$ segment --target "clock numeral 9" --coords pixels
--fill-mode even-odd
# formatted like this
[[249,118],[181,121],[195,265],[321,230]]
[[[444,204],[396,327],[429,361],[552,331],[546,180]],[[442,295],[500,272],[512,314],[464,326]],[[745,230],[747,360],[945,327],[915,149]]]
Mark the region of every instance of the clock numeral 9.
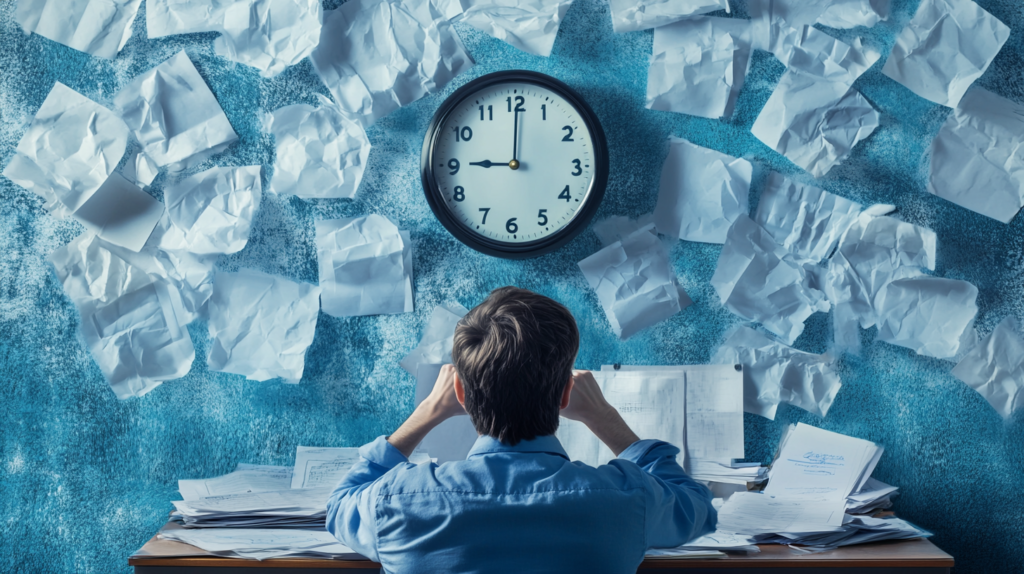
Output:
[[[526,112],[524,105],[526,99],[522,96],[516,96],[515,98],[516,106],[514,112]],[[508,107],[508,111],[511,112],[513,111],[512,106],[512,96],[507,98]]]
[[465,200],[465,192],[464,187],[460,186],[456,186],[454,189],[453,199],[458,202],[461,202]]
[[558,199],[563,199],[567,202],[569,202],[571,198],[570,191],[570,186],[566,185],[562,192],[558,195]]
[[573,142],[574,140],[572,136],[574,129],[570,126],[565,126],[561,129],[568,132],[562,139],[561,141],[566,142]]
[[548,221],[546,214],[547,209],[540,209],[538,213],[538,219],[539,217],[538,225],[542,226],[547,225]]
[[457,142],[462,141],[469,141],[472,137],[473,134],[471,128],[467,126],[461,128],[461,130],[457,125],[452,128],[455,133],[456,139]]
[[517,218],[510,218],[506,223],[506,231],[510,233],[516,233],[518,230],[518,225],[514,222],[516,222]]
[[487,216],[490,210],[490,208],[479,208],[479,211],[483,212],[483,216],[481,224],[486,224],[486,222]]
[[448,168],[453,171],[450,171],[450,175],[454,175],[457,174],[460,168],[460,163],[457,159],[453,158],[448,161]]
[[582,174],[581,162],[579,159],[573,159],[572,162],[575,166],[575,170],[571,173],[571,175],[576,176],[578,176]]

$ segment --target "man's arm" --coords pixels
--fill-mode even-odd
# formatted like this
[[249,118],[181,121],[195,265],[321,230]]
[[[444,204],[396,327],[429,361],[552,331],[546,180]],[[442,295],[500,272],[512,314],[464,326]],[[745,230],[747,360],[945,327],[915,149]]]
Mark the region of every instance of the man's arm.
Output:
[[452,365],[444,365],[430,395],[420,403],[409,418],[389,438],[381,437],[360,448],[360,458],[342,480],[328,500],[327,517],[327,530],[349,547],[372,560],[377,560],[376,503],[379,487],[378,480],[393,468],[408,461],[408,457],[429,431],[448,418],[465,412],[454,393],[455,370]]

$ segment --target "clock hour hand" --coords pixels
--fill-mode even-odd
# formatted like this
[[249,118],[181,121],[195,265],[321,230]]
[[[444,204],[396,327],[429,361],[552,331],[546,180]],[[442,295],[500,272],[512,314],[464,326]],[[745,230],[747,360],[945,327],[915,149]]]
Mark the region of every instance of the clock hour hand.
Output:
[[500,163],[492,162],[489,160],[484,160],[479,162],[470,162],[469,165],[473,165],[480,166],[485,168],[489,168],[493,166],[500,166],[509,167],[509,162],[504,163]]

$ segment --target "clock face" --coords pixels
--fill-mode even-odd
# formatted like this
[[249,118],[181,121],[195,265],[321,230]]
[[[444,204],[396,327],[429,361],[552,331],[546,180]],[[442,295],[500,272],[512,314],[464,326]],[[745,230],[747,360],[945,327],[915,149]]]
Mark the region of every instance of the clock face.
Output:
[[590,109],[566,85],[536,73],[551,83],[538,83],[534,75],[521,72],[505,72],[481,78],[457,91],[437,114],[424,149],[424,181],[431,206],[443,224],[460,239],[480,251],[506,257],[527,257],[544,253],[565,243],[587,224],[603,194],[607,160],[603,135]]

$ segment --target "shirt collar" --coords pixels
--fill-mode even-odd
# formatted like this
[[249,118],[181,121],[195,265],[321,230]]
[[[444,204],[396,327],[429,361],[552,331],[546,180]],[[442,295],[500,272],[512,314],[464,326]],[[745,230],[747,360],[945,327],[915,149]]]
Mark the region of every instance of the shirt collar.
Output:
[[469,458],[480,455],[503,452],[526,453],[540,453],[557,455],[569,460],[569,457],[557,438],[553,435],[540,436],[530,440],[523,440],[513,446],[501,442],[495,438],[487,435],[482,435],[476,441],[467,456]]

